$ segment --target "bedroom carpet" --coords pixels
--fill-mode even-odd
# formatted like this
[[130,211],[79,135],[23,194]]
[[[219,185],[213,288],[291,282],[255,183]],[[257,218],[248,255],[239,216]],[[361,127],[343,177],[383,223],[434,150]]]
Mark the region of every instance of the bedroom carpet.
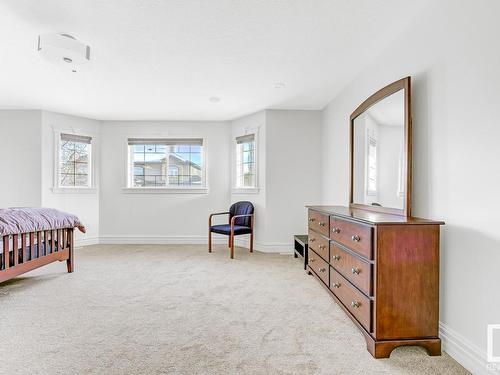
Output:
[[236,248],[235,260],[229,260],[227,247],[221,245],[215,246],[215,253],[208,254],[204,245],[99,245],[76,249],[76,273],[65,274],[66,263],[55,263],[0,285],[0,374],[10,374],[287,374],[468,374],[461,366],[445,353],[440,357],[430,357],[420,348],[409,347],[396,349],[390,359],[376,360],[367,353],[364,338],[342,311],[313,277],[305,275],[300,261],[289,255],[248,253],[246,249]]

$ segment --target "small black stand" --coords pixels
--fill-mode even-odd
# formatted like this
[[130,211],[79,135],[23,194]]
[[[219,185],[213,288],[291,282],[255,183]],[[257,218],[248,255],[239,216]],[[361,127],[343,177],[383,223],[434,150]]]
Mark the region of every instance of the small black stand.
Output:
[[304,258],[304,271],[306,268],[306,266],[308,262],[308,236],[306,235],[294,235],[294,258],[298,258],[299,255]]

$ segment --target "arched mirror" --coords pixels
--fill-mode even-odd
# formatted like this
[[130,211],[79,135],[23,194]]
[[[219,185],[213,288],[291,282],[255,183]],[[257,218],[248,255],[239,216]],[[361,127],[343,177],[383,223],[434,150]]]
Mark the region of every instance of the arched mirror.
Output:
[[352,114],[350,118],[350,158],[351,162],[350,195],[350,206],[367,210],[411,216],[412,137],[411,130],[411,77],[406,77],[383,88],[364,101]]

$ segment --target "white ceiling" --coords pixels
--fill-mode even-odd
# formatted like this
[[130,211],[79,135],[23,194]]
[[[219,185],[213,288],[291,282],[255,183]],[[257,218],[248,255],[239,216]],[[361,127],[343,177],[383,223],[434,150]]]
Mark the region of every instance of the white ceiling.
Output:
[[[389,42],[406,23],[425,7],[426,1],[398,0],[180,0],[3,0],[0,4],[0,108],[39,108],[106,120],[159,120],[228,120],[266,108],[307,109],[321,109]],[[38,34],[55,32],[68,33],[92,47],[92,62],[85,70],[77,73],[62,70],[41,59],[36,50]],[[211,103],[209,97],[221,97],[220,103]],[[286,83],[283,89],[274,88],[277,82]]]

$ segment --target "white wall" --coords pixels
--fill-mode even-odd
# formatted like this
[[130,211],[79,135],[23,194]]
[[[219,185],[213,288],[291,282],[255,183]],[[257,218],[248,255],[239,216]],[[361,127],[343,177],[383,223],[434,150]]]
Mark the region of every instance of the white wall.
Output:
[[[264,237],[266,236],[267,224],[267,205],[266,196],[267,192],[266,185],[266,167],[267,163],[266,152],[266,144],[267,140],[266,131],[266,111],[261,111],[235,120],[231,121],[231,143],[230,148],[231,170],[232,178],[230,182],[231,186],[231,203],[239,201],[249,201],[253,203],[255,208],[255,221],[254,234],[255,232],[254,246],[257,250],[264,248]],[[238,191],[234,189],[234,166],[235,160],[234,143],[236,137],[246,134],[257,132],[257,175],[258,190],[249,193],[243,189]],[[248,247],[248,236],[240,236],[237,240],[237,245]]]
[[[101,133],[100,224],[101,242],[106,243],[125,243],[129,242],[148,243],[206,243],[208,230],[208,213],[226,211],[230,203],[229,149],[230,125],[224,122],[133,122],[102,122]],[[208,194],[185,194],[131,193],[123,190],[126,184],[127,137],[203,137],[205,141]]]
[[0,189],[0,207],[41,206],[41,194],[40,185],[42,165],[40,159],[41,145],[40,141],[41,135],[41,110],[0,110],[0,174],[1,178]]
[[[255,249],[268,252],[293,252],[293,234],[306,234],[307,228],[307,215],[305,204],[319,204],[321,183],[318,177],[321,171],[319,144],[321,132],[321,111],[266,110],[232,121],[232,139],[258,127],[258,193],[244,193],[232,191],[231,202],[246,200],[253,202],[256,210]],[[237,245],[248,246],[248,241],[242,236]],[[234,164],[234,155],[231,160]]]
[[[19,205],[52,207],[78,215],[87,228],[87,235],[77,234],[77,245],[97,243],[206,243],[207,231],[207,220],[209,213],[227,210],[232,202],[243,200],[253,201],[256,209],[255,248],[265,251],[292,251],[292,235],[306,231],[306,205],[320,202],[320,151],[321,111],[308,111],[265,110],[230,122],[104,122],[45,111],[3,111],[2,124],[16,124],[15,140],[24,147],[19,155],[23,168],[14,168],[6,163],[1,165],[7,172],[12,169],[14,179],[21,188],[6,184],[2,185],[4,202],[3,206]],[[126,189],[127,137],[155,137],[205,137],[208,194],[185,194],[133,193]],[[55,172],[56,134],[62,132],[91,136],[93,140],[94,190],[70,192],[55,188]],[[233,139],[246,132],[258,132],[258,192],[250,193],[233,190],[232,172],[234,160]],[[3,149],[7,151],[3,160],[10,160],[14,150],[12,136]],[[248,238],[240,238],[239,245],[248,246]],[[226,222],[226,217],[217,217],[215,223]]]
[[400,179],[400,163],[402,148],[404,137],[404,127],[378,124],[377,151],[378,152],[377,159],[378,177],[377,175],[378,191],[378,202],[384,206],[389,207],[404,208],[404,196],[398,194],[399,183]]
[[305,206],[320,203],[321,197],[321,111],[277,110],[267,110],[266,154],[267,208],[267,229],[264,241],[273,244],[289,244],[289,248],[292,248],[293,234],[306,234],[307,228],[307,210]]
[[[354,143],[353,162],[353,179],[354,183],[353,196],[353,202],[360,203],[366,202],[366,204],[371,204],[367,195],[367,189],[366,187],[367,183],[366,179],[367,159],[367,120],[368,115],[365,111],[354,120],[353,145]],[[377,196],[370,197],[375,201],[378,200]]]
[[[54,157],[55,153],[54,134],[54,129],[64,132],[91,135],[94,139],[98,140],[100,121],[37,110],[1,110],[0,115],[0,130],[3,135],[0,139],[0,172],[3,177],[0,187],[0,207],[30,206],[35,207],[41,206],[54,208],[76,214],[86,226],[87,234],[83,235],[76,231],[76,244],[81,245],[97,243],[99,235],[99,201],[98,188],[91,193],[79,194],[54,193]],[[99,165],[97,141],[95,151],[96,155],[95,162]]]
[[442,229],[441,272],[441,309],[442,335],[445,349],[474,372],[485,372],[486,328],[487,323],[500,323],[500,299],[497,294],[500,283],[500,232],[498,228],[497,210],[500,206],[498,187],[500,183],[500,169],[496,164],[500,159],[498,150],[500,107],[500,50],[492,40],[500,34],[500,24],[497,17],[500,12],[500,2],[484,0],[471,2],[446,0],[434,3],[410,25],[399,33],[389,49],[373,59],[368,68],[351,83],[325,108],[323,120],[323,204],[348,204],[348,127],[350,114],[361,102],[377,90],[391,82],[408,75],[413,77],[413,127],[414,162],[413,211],[415,216],[445,220],[446,224]]
[[[86,226],[87,232],[84,236],[79,231],[75,231],[75,240],[77,245],[84,245],[98,242],[99,232],[99,143],[100,121],[88,119],[51,112],[43,111],[42,116],[41,158],[42,166],[42,178],[41,182],[42,206],[54,208],[77,215]],[[94,189],[88,193],[78,189],[76,193],[60,192],[54,191],[54,174],[57,173],[54,163],[55,151],[55,131],[91,136],[93,140],[92,151],[95,175],[91,178],[95,179]]]

